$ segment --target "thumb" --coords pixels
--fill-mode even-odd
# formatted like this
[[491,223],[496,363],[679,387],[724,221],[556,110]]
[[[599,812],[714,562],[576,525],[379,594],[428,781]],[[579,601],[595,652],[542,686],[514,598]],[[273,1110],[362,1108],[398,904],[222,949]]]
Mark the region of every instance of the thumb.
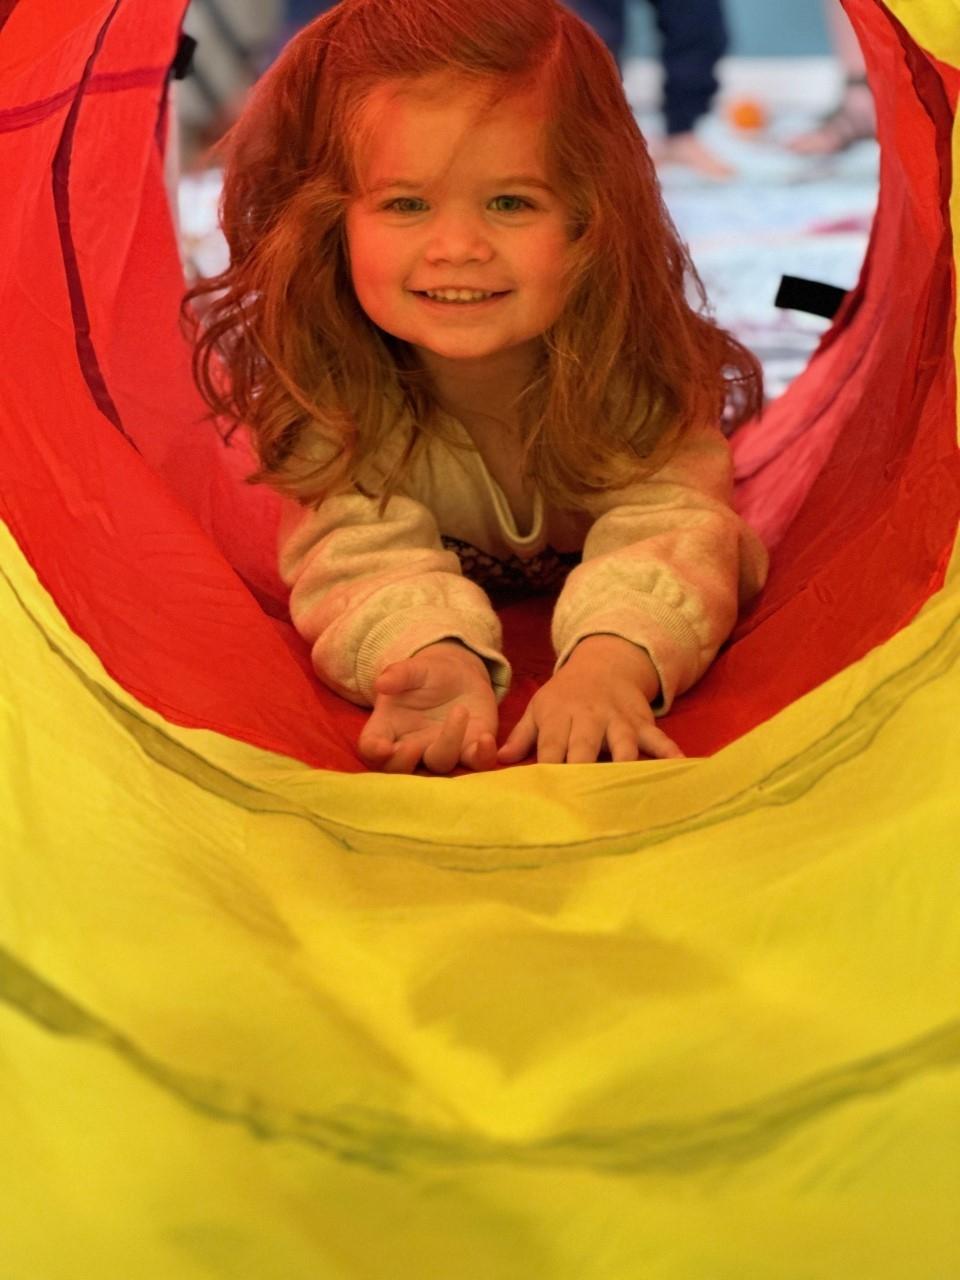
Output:
[[405,659],[391,664],[374,680],[374,687],[379,691],[397,694],[419,687],[423,682],[422,664],[418,663],[411,659]]

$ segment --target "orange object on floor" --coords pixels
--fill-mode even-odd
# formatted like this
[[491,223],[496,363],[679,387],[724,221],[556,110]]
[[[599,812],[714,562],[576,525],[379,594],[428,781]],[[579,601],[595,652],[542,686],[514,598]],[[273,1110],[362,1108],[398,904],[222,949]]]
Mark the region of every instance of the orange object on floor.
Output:
[[758,131],[766,128],[769,122],[769,115],[764,105],[755,99],[746,97],[742,97],[731,100],[726,106],[726,117],[729,123],[739,130],[747,132]]

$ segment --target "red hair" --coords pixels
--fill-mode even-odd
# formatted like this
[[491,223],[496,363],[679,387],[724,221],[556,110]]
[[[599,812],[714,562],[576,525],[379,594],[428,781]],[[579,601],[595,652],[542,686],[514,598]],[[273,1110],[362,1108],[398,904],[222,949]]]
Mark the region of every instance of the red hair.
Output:
[[[426,76],[477,91],[480,115],[517,93],[532,92],[544,106],[548,178],[570,209],[570,242],[559,316],[544,334],[541,358],[516,404],[525,473],[535,479],[547,501],[566,509],[584,508],[585,493],[623,487],[657,471],[689,428],[722,418],[735,425],[761,410],[763,377],[757,358],[708,316],[702,283],[664,205],[652,161],[625,95],[616,62],[592,28],[556,0],[344,0],[297,34],[254,88],[243,114],[216,149],[225,156],[221,220],[230,251],[230,267],[188,291],[182,307],[194,341],[194,377],[213,413],[249,428],[261,467],[246,483],[266,483],[306,504],[356,484],[364,463],[381,454],[407,414],[417,427],[383,485],[381,514],[426,436],[446,437],[429,377],[413,347],[377,327],[361,309],[352,285],[344,226],[346,209],[361,191],[360,163],[373,126],[366,109],[380,86],[389,82],[409,93]],[[189,303],[212,294],[201,318]]]

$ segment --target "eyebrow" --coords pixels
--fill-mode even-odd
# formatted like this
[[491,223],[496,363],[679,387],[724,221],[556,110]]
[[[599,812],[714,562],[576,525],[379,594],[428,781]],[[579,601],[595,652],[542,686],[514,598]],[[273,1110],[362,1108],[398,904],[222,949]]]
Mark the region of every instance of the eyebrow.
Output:
[[[520,185],[534,187],[555,194],[552,187],[546,182],[534,176],[526,175],[514,175],[492,180],[489,185],[494,186]],[[401,178],[392,178],[378,183],[368,189],[370,194],[375,194],[390,188],[417,190],[428,184],[414,182]]]

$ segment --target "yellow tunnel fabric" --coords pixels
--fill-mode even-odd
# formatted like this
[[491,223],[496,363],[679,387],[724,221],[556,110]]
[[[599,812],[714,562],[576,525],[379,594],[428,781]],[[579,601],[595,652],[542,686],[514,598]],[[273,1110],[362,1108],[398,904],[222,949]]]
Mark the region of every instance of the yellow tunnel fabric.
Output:
[[[325,772],[222,735],[172,724],[112,679],[91,647],[72,632],[8,529],[0,525],[0,1150],[0,1278],[12,1280],[634,1280],[943,1280],[960,1273],[960,843],[958,678],[960,565],[955,549],[944,587],[888,642],[712,757],[644,765],[541,766],[450,780]],[[889,5],[925,50],[958,63],[956,5]]]
[[[945,587],[893,641],[710,760],[594,767],[556,765],[460,780],[324,775],[216,735],[170,725],[111,682],[5,542],[0,587],[5,630],[19,677],[4,690],[5,757],[0,1040],[4,1272],[14,1280],[366,1277],[779,1277],[948,1277],[960,1255],[955,1193],[960,1175],[957,802],[957,558]],[[21,841],[25,805],[38,841]]]

